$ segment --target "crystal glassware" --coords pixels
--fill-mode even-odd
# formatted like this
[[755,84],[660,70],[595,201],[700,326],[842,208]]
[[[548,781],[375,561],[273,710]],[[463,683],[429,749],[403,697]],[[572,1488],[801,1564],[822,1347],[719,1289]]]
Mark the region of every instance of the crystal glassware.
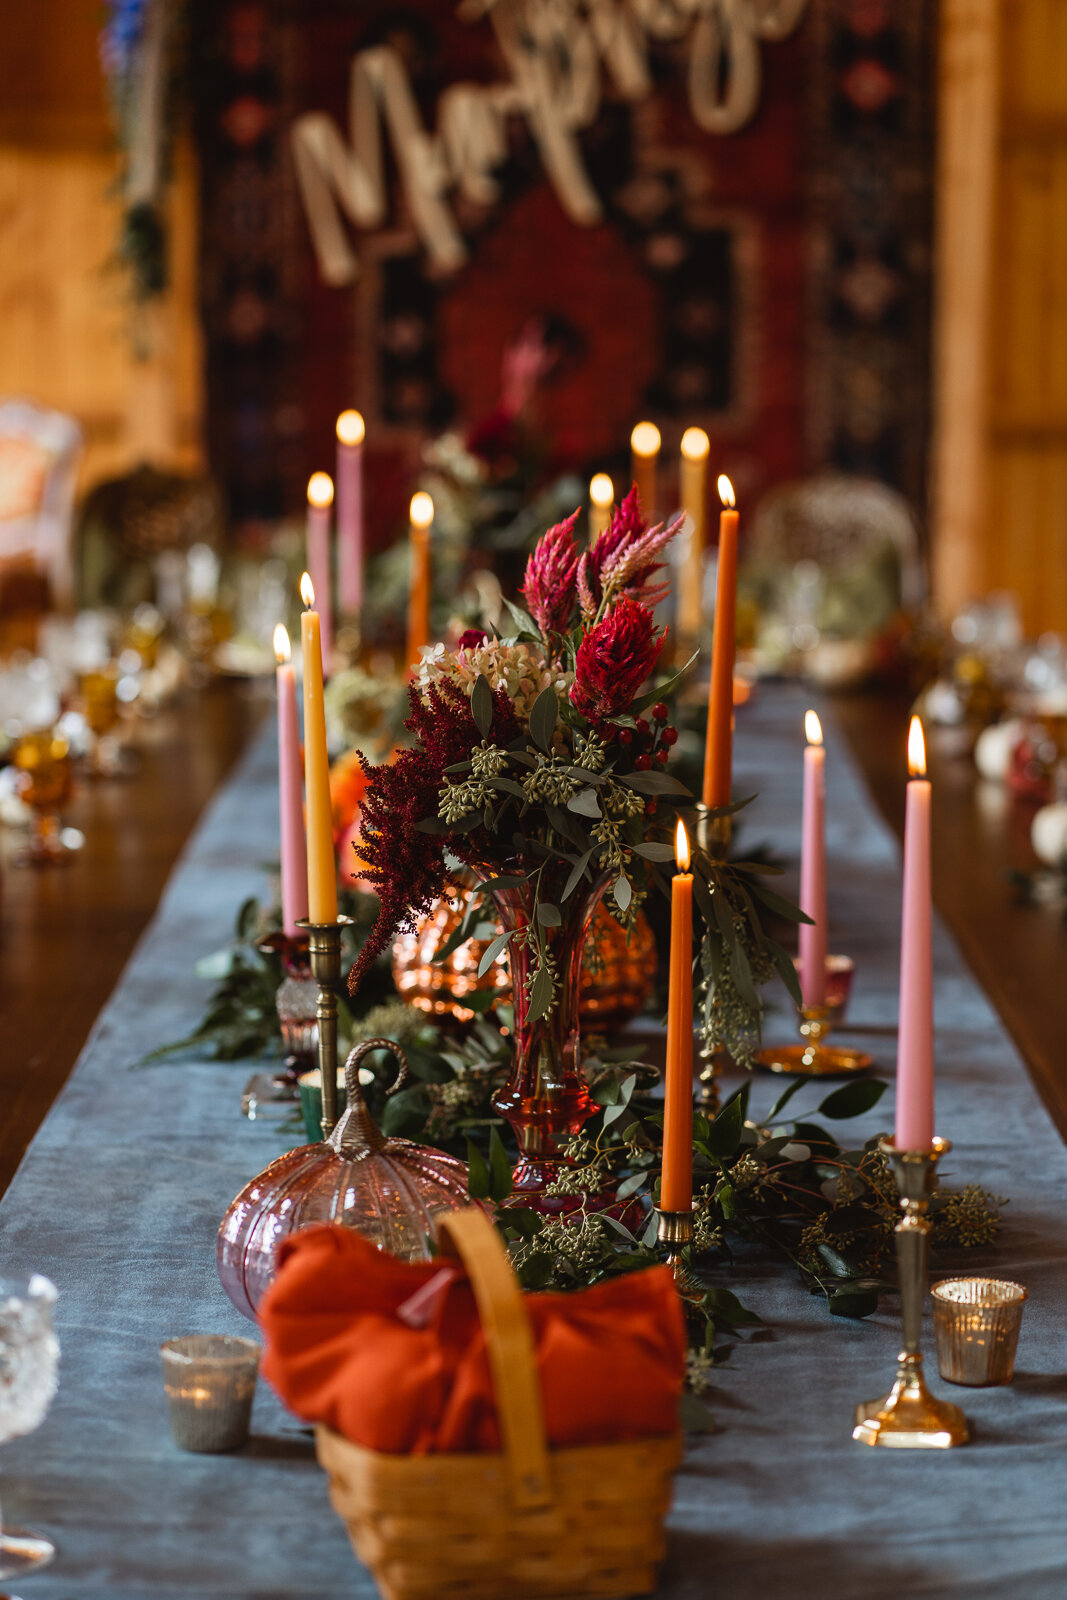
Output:
[[33,812],[33,825],[29,841],[18,858],[19,864],[46,865],[65,860],[71,851],[64,841],[60,812],[70,799],[73,789],[72,762],[68,740],[54,729],[27,732],[18,739],[11,756],[16,772],[16,791]]
[[[774,1072],[799,1075],[840,1076],[868,1069],[873,1062],[869,1053],[850,1048],[825,1043],[831,1033],[843,1020],[851,991],[854,968],[852,958],[840,955],[826,955],[825,1001],[819,1006],[802,1006],[798,1011],[798,1030],[805,1043],[770,1047],[758,1052],[755,1058],[758,1064]],[[799,976],[801,969],[799,960],[796,964]]]
[[[51,1323],[56,1291],[50,1281],[37,1273],[27,1277],[0,1277],[0,1443],[32,1432],[42,1423],[58,1385],[59,1345]],[[4,1527],[0,1519],[0,1579],[22,1576],[51,1561],[56,1547],[42,1534]]]
[[959,1385],[980,1387],[1011,1383],[1023,1310],[1028,1294],[1024,1287],[1012,1281],[986,1277],[965,1277],[940,1281],[931,1290],[939,1372],[943,1379]]
[[198,1453],[222,1453],[239,1449],[247,1442],[261,1349],[253,1340],[233,1336],[195,1335],[166,1341],[161,1348],[164,1387],[171,1430],[176,1444],[183,1450]]
[[78,695],[86,724],[92,737],[89,753],[89,772],[99,776],[113,776],[121,770],[121,747],[114,733],[120,718],[120,704],[118,695],[119,673],[117,665],[109,664],[82,672],[78,676]]

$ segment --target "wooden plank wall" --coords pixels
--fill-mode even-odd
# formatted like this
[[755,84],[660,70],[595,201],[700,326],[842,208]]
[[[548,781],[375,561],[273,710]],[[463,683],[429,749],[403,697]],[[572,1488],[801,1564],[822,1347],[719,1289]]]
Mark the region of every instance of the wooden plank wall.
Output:
[[1027,632],[1067,631],[1067,4],[1062,0],[944,0],[942,11],[941,130],[935,389],[936,422],[933,483],[935,588],[942,611],[948,615],[971,596],[999,588],[1017,591]]
[[158,356],[147,363],[135,359],[130,332],[130,310],[122,276],[108,269],[117,235],[120,208],[114,193],[117,163],[98,61],[96,33],[102,9],[82,0],[34,0],[34,4],[7,8],[0,67],[0,397],[25,396],[62,409],[78,418],[88,439],[81,477],[82,489],[145,458],[185,469],[200,464],[200,348],[196,304],[196,212],[194,168],[188,145],[179,147],[172,205],[174,287],[152,322]]

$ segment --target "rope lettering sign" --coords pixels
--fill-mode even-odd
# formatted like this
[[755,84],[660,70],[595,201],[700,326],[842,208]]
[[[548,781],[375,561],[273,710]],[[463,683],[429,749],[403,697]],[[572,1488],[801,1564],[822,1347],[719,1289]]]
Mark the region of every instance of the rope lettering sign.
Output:
[[458,13],[462,21],[476,24],[488,17],[510,76],[496,84],[455,83],[439,96],[434,132],[424,127],[402,57],[390,46],[369,47],[352,58],[349,88],[349,141],[328,114],[310,111],[295,120],[291,133],[296,172],[319,268],[326,283],[343,287],[359,278],[359,262],[342,222],[342,212],[356,228],[372,230],[385,225],[389,207],[382,137],[389,140],[410,218],[430,262],[442,272],[462,266],[468,250],[449,204],[453,192],[478,205],[491,206],[500,194],[493,175],[507,154],[506,123],[510,116],[524,117],[561,206],[574,223],[588,227],[602,220],[602,207],[583,163],[578,134],[597,119],[605,75],[621,98],[636,103],[652,92],[648,41],[682,41],[685,45],[688,106],[697,125],[711,134],[728,134],[747,124],[758,106],[761,82],[760,43],[783,40],[797,27],[808,0],[463,0]]

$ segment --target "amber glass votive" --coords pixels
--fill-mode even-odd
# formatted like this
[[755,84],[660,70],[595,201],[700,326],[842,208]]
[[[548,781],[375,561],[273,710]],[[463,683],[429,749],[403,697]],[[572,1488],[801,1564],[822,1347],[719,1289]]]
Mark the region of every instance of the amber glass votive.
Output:
[[164,1386],[172,1435],[180,1448],[191,1452],[220,1453],[239,1449],[247,1440],[260,1356],[259,1344],[240,1337],[205,1335],[179,1338],[165,1342],[161,1347]]
[[1023,1309],[1028,1294],[1025,1288],[1015,1282],[993,1278],[971,1277],[945,1280],[931,1287],[939,1372],[946,1381],[965,1386],[993,1386],[1011,1383]]

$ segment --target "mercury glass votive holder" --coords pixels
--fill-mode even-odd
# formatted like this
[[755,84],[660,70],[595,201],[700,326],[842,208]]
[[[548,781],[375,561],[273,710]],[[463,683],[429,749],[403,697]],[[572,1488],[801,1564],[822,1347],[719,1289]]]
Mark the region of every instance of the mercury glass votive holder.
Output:
[[1024,1287],[1008,1280],[980,1277],[948,1279],[933,1285],[931,1292],[939,1371],[944,1380],[960,1385],[973,1387],[1006,1385],[1012,1380],[1022,1314],[1028,1294]]
[[239,1449],[247,1442],[261,1349],[254,1341],[234,1336],[202,1335],[167,1340],[161,1347],[164,1386],[171,1430],[176,1444],[183,1450],[200,1453],[222,1453]]

